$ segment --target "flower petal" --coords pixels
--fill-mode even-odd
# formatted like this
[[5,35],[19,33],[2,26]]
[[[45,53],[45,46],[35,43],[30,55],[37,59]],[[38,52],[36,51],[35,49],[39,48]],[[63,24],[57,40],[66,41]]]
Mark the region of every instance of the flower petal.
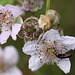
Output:
[[71,64],[69,58],[65,58],[67,59],[62,59],[57,65],[58,67],[59,65],[59,67],[63,72],[67,74],[67,73],[71,72],[70,71]]
[[43,58],[39,58],[39,55],[33,55],[35,56],[31,56],[31,58],[29,60],[29,69],[33,70],[31,71],[36,71],[37,70],[42,66],[43,66],[44,63],[40,63],[42,62],[39,60]]
[[4,8],[1,4],[0,6],[0,10],[6,9],[5,8],[5,6]]
[[13,25],[12,26],[12,31],[11,35],[13,40],[16,40],[17,39],[16,35],[17,35],[21,28],[21,24],[15,24]]
[[1,75],[16,75],[14,74],[19,75],[23,75],[21,71],[15,66],[11,68],[5,72],[1,73],[0,74]]
[[38,42],[34,40],[35,41],[29,41],[24,45],[23,50],[24,53],[30,55],[32,55],[38,52],[36,49],[40,50],[39,49],[43,46],[39,44],[41,43],[38,44]]
[[17,17],[22,14],[22,11],[20,10],[21,9],[16,6],[12,5],[5,5],[5,9],[6,7],[10,12],[11,10],[11,14],[12,13],[14,17]]
[[60,42],[61,40],[64,44],[65,42],[66,47],[68,50],[73,49],[74,51],[75,47],[75,38],[70,36],[63,36],[60,38]]
[[11,30],[7,30],[9,31],[2,31],[0,37],[0,43],[3,44],[7,42],[7,40],[9,37],[11,33]]
[[5,47],[4,51],[5,57],[5,61],[11,65],[16,64],[17,64],[19,58],[17,50],[14,46],[8,46],[6,47]]
[[55,40],[60,39],[60,36],[58,31],[53,29],[50,29],[50,30],[46,32],[43,36],[42,40],[45,39],[46,39],[47,43],[50,39],[50,41],[54,41]]

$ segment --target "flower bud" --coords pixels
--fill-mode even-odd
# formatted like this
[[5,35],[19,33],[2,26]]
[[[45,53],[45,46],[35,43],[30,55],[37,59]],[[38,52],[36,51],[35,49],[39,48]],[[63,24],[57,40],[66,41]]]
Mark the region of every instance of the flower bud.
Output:
[[54,25],[58,25],[60,22],[60,16],[58,12],[54,10],[48,10],[46,13],[46,15],[50,17],[52,25],[53,24]]
[[45,30],[50,28],[51,24],[51,21],[50,23],[51,19],[46,15],[40,15],[40,18],[38,22],[39,23],[39,27],[43,29],[41,30]]

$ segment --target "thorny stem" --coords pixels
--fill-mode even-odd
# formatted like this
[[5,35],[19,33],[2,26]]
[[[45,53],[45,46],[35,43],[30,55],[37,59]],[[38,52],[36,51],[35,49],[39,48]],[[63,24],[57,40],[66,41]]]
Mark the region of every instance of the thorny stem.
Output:
[[50,0],[47,0],[46,5],[46,13],[50,8]]

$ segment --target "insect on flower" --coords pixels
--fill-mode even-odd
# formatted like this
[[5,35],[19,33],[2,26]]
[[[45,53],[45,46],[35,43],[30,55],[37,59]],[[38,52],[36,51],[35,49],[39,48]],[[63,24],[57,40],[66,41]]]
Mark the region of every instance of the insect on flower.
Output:
[[45,64],[50,65],[54,65],[55,62],[56,64],[63,72],[67,74],[68,73],[70,72],[71,64],[69,58],[70,57],[73,55],[71,54],[66,53],[71,50],[74,50],[75,48],[75,37],[67,36],[60,36],[58,30],[51,29],[45,33],[39,43],[39,45],[37,40],[29,41],[26,43],[25,44],[23,48],[23,52],[26,54],[31,55],[31,58],[29,60],[29,69],[33,70],[31,71],[36,71],[37,70]]
[[59,57],[57,58],[63,59],[68,58],[72,56],[72,54],[60,54],[55,56]]

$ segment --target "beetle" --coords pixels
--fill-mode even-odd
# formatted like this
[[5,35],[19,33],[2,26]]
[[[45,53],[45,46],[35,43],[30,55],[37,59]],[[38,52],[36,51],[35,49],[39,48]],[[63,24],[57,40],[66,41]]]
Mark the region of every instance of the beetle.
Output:
[[59,54],[55,56],[59,58],[61,59],[68,58],[72,56],[72,54]]

